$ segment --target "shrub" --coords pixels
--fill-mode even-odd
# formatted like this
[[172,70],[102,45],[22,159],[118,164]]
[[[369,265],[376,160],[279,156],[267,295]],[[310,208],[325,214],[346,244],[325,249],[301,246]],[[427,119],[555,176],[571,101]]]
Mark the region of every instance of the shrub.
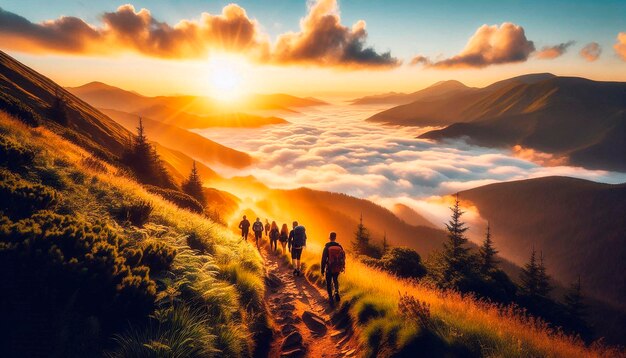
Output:
[[22,327],[0,337],[0,350],[6,350],[4,356],[29,356],[23,353],[36,347],[49,352],[65,347],[66,340],[83,332],[77,332],[84,324],[72,328],[66,320],[68,312],[73,313],[75,322],[88,322],[91,316],[96,320],[94,334],[101,332],[100,338],[104,338],[127,320],[143,318],[153,310],[156,293],[156,285],[148,276],[148,268],[140,265],[131,266],[120,252],[120,246],[126,245],[125,240],[117,235],[106,225],[99,222],[91,223],[68,216],[42,211],[29,218],[14,222],[6,218],[0,220],[0,292],[0,316],[9,327]]
[[170,246],[162,242],[152,241],[142,244],[142,257],[140,263],[150,268],[150,273],[157,273],[169,269],[176,255],[176,250]]
[[403,278],[422,278],[426,273],[426,269],[422,264],[420,255],[413,249],[402,247],[395,247],[382,257],[382,267],[393,274]]
[[153,207],[151,203],[147,201],[136,199],[129,199],[131,200],[126,200],[117,206],[113,208],[112,213],[121,221],[130,223],[135,226],[141,227],[148,221],[149,217],[153,210]]
[[24,123],[32,127],[38,127],[41,123],[41,117],[30,108],[24,105],[23,103],[12,96],[4,92],[0,92],[0,109],[17,118]]
[[8,137],[2,136],[0,139],[0,165],[13,169],[18,169],[26,165],[30,165],[33,161],[35,154],[31,149],[27,148]]
[[176,190],[170,189],[166,189],[151,185],[145,185],[146,190],[151,193],[161,196],[162,198],[171,202],[183,209],[186,209],[196,213],[202,213],[204,210],[202,204],[188,194]]
[[56,202],[56,192],[52,189],[44,185],[29,183],[10,173],[4,171],[0,171],[0,211],[14,220],[27,217],[37,210],[42,210],[48,208]]

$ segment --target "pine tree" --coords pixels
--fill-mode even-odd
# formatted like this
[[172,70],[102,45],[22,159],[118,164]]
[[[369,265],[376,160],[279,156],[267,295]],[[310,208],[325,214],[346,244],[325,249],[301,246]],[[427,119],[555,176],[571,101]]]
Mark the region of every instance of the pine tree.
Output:
[[122,161],[132,170],[138,180],[143,183],[171,189],[175,189],[176,187],[154,147],[150,144],[146,135],[142,120],[140,117],[137,129],[137,134],[133,137],[129,146],[126,150],[122,157]]
[[499,262],[495,257],[498,252],[495,248],[493,243],[491,236],[490,226],[488,222],[485,238],[479,250],[480,262],[480,269],[483,274],[486,274],[494,271],[498,267],[496,267]]
[[461,278],[466,277],[470,274],[471,264],[471,256],[469,252],[469,248],[465,246],[468,240],[465,236],[465,232],[469,229],[465,225],[461,220],[461,216],[465,213],[460,209],[460,203],[458,193],[455,198],[455,202],[454,206],[450,208],[452,212],[452,216],[450,220],[446,225],[448,240],[444,244],[444,248],[442,254],[443,275],[444,285],[452,284],[454,286],[453,282]]
[[352,244],[353,251],[358,254],[362,255],[367,253],[369,249],[369,243],[370,237],[369,230],[364,226],[363,221],[363,216],[361,212],[360,221],[355,232],[355,238]]
[[549,293],[553,288],[550,282],[550,277],[547,273],[546,268],[544,262],[543,252],[540,252],[540,260],[537,273],[537,295],[544,297],[548,297]]
[[188,179],[184,181],[181,187],[184,192],[197,200],[204,206],[206,204],[206,200],[203,191],[202,181],[199,174],[197,168],[196,163],[197,162],[193,161],[192,168]]
[[588,306],[584,302],[584,297],[582,293],[582,289],[580,275],[577,281],[573,282],[570,286],[564,297],[564,303],[567,314],[571,317],[578,320],[582,320],[585,315]]
[[389,245],[387,241],[387,239],[386,232],[384,232],[382,247],[383,252],[382,253],[383,257],[389,250]]
[[531,254],[530,260],[522,269],[520,276],[521,286],[520,288],[523,293],[528,296],[536,296],[538,292],[539,272],[539,266],[536,259],[536,251],[533,246]]

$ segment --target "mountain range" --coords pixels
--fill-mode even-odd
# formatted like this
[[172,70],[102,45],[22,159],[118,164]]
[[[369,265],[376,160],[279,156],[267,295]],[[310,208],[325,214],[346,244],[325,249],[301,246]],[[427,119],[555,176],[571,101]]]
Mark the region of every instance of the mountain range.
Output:
[[[604,82],[572,77],[561,77],[546,73],[521,76],[497,82],[484,88],[463,88],[453,91],[444,91],[435,97],[421,99],[377,113],[367,120],[397,125],[414,126],[438,126],[443,128],[423,133],[420,138],[435,140],[464,138],[469,142],[480,146],[509,148],[519,146],[567,158],[570,164],[595,169],[626,171],[626,83],[616,82]],[[419,92],[428,93],[436,90],[440,84]]]
[[273,116],[263,116],[245,112],[294,112],[296,108],[323,105],[327,103],[314,98],[301,98],[284,94],[258,95],[252,95],[235,104],[220,102],[207,97],[183,95],[179,96],[162,96],[150,97],[99,82],[93,82],[77,87],[70,87],[66,89],[96,108],[110,110],[148,117],[165,123],[172,124],[185,128],[232,127],[256,127],[266,125],[288,123],[284,119]]

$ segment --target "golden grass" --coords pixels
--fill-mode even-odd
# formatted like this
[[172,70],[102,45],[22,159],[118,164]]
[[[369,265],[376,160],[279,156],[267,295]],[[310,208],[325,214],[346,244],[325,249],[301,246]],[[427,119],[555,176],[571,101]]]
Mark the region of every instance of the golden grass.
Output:
[[[580,340],[553,329],[543,322],[521,314],[520,310],[512,307],[505,307],[479,300],[471,296],[463,296],[455,292],[446,292],[426,286],[415,281],[399,279],[385,272],[369,267],[354,259],[347,257],[346,272],[339,277],[342,296],[356,301],[355,305],[361,300],[376,302],[379,307],[392,307],[391,311],[385,319],[389,324],[404,320],[399,316],[398,303],[401,293],[406,293],[430,305],[432,318],[440,321],[448,329],[444,333],[450,341],[480,347],[480,355],[497,357],[508,356],[587,357],[607,357],[624,356],[619,349],[596,344],[588,347]],[[319,269],[320,252],[309,251],[302,257],[309,268]],[[406,327],[406,322],[401,322],[406,330],[399,335],[416,333],[414,327]],[[367,334],[369,324],[366,324],[361,333]],[[362,343],[367,344],[367,337],[361,337]],[[370,324],[381,324],[376,319]]]

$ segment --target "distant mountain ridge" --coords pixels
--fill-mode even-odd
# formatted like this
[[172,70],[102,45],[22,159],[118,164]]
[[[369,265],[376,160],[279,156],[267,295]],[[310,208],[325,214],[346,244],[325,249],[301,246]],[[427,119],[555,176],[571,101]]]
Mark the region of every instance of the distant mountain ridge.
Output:
[[580,78],[555,76],[551,74],[533,74],[513,78],[498,82],[484,88],[451,94],[432,101],[418,101],[395,107],[372,116],[367,120],[397,125],[418,126],[445,126],[445,128],[424,133],[420,138],[439,140],[451,138],[466,138],[470,143],[490,147],[511,147],[517,145],[569,158],[571,164],[596,169],[626,171],[626,113],[626,82],[601,82]]
[[[136,125],[126,128],[90,105],[44,76],[17,61],[0,50],[0,88],[3,92],[17,99],[28,108],[41,115],[47,127],[85,148],[97,154],[110,160],[118,160],[125,149]],[[230,166],[242,167],[251,163],[252,159],[249,155],[218,144],[203,137],[203,150],[213,153],[205,153],[205,160]],[[168,165],[168,169],[173,170],[172,175],[178,180],[187,174],[192,158],[178,151],[178,145],[169,148],[159,144],[157,148],[160,154],[176,158],[176,163],[186,165]],[[68,125],[61,125],[49,119],[48,109],[57,96],[63,98],[68,114]],[[99,90],[108,88],[103,84],[94,84],[92,89]],[[201,169],[205,174],[215,173],[204,165]],[[123,95],[141,96],[129,92]]]
[[405,104],[420,100],[433,100],[440,96],[447,95],[454,93],[473,90],[473,89],[456,80],[451,80],[447,81],[440,81],[424,89],[411,93],[401,93],[393,92],[382,94],[367,96],[349,101],[354,105],[386,104],[393,105],[398,105]]

